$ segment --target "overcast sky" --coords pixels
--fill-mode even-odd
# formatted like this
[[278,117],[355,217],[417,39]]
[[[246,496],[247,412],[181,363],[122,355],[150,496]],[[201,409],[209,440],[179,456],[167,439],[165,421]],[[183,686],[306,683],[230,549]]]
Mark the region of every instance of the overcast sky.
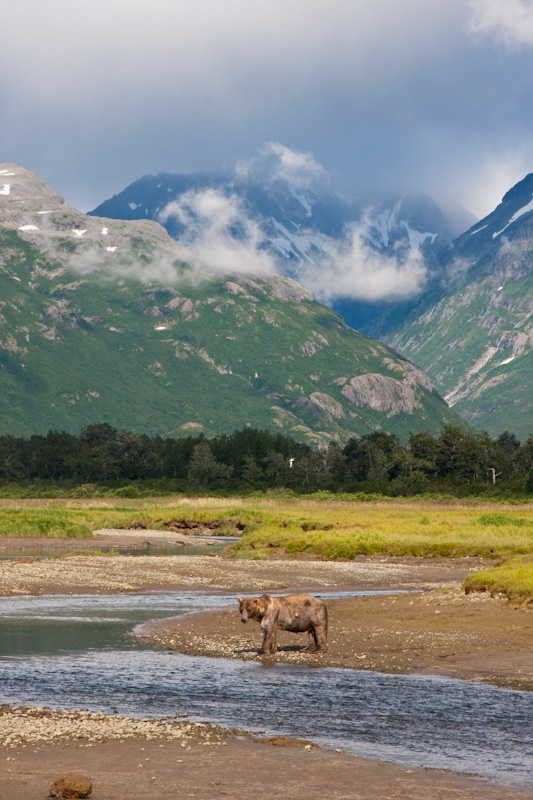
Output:
[[230,170],[236,162],[253,158],[266,141],[274,141],[309,155],[337,176],[346,190],[360,198],[374,192],[423,190],[439,201],[454,198],[478,216],[489,213],[507,189],[533,169],[533,0],[196,0],[94,0],[84,4],[65,0],[2,0],[0,11],[0,162],[13,161],[43,177],[73,205],[85,212],[146,173]]

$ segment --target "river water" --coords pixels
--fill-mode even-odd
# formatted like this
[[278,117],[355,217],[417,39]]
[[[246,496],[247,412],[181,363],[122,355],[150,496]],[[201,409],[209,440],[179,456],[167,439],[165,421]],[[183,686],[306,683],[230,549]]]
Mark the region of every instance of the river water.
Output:
[[187,656],[140,647],[129,634],[141,622],[235,603],[234,597],[181,592],[140,595],[19,598],[0,599],[0,702],[112,711],[135,716],[159,716],[188,713],[193,720],[207,720],[227,726],[307,738],[331,748],[338,748],[354,754],[403,764],[469,772],[504,783],[533,786],[533,693],[506,690],[471,682],[423,676],[402,676],[331,668],[323,669]]

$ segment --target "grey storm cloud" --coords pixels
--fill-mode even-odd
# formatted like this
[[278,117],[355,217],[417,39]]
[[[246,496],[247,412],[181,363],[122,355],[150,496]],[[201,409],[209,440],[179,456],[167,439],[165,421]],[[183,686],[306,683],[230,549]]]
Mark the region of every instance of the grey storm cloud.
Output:
[[88,210],[146,172],[184,172],[230,168],[238,161],[243,170],[264,142],[283,142],[288,152],[297,152],[336,173],[344,188],[363,199],[371,192],[422,190],[437,198],[456,198],[478,215],[488,212],[512,184],[529,172],[533,161],[531,90],[533,30],[532,5],[521,0],[345,0],[270,0],[269,4],[240,0],[154,1],[149,4],[135,0],[94,0],[89,4],[72,4],[71,0],[5,0],[0,13],[3,34],[0,55],[1,160],[13,161],[38,173],[80,210]]

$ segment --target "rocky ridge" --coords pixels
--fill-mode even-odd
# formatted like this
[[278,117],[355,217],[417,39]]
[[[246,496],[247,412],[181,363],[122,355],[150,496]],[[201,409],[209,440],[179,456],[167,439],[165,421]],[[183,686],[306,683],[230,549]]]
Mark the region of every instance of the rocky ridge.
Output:
[[369,331],[414,360],[424,368],[451,406],[475,426],[486,430],[494,436],[508,429],[525,440],[532,431],[533,405],[533,174],[528,176],[505,195],[500,205],[490,214],[457,239],[441,261],[442,284],[405,316],[397,311],[370,327]]

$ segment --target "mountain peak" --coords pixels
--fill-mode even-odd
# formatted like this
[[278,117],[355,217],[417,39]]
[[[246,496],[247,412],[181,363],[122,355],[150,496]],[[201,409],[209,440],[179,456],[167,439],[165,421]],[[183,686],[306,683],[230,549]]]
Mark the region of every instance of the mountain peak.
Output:
[[513,202],[518,199],[530,199],[533,195],[533,173],[529,173],[525,178],[520,181],[507,192],[502,199],[502,203]]
[[0,197],[9,199],[9,205],[2,203],[0,207],[0,214],[8,208],[12,211],[46,213],[48,209],[55,210],[66,205],[63,197],[53,190],[51,186],[38,176],[14,163],[2,163],[0,167]]
[[[44,245],[49,245],[53,240],[64,239],[79,242],[97,244],[104,252],[115,253],[123,242],[127,242],[130,236],[137,234],[142,237],[179,248],[170,238],[162,226],[151,220],[143,220],[127,222],[89,217],[66,203],[63,197],[40,177],[14,163],[0,164],[0,225],[8,229],[17,231],[22,238]],[[70,251],[68,247],[65,251],[65,258]]]
[[444,391],[446,401],[477,427],[488,430],[493,436],[508,429],[524,439],[530,434],[533,405],[532,381],[533,333],[531,321],[533,276],[532,246],[533,242],[533,172],[509,190],[499,205],[487,216],[456,240],[439,261],[442,281],[412,309],[397,308],[372,328],[372,335],[378,331],[384,340],[423,366],[439,388]]

